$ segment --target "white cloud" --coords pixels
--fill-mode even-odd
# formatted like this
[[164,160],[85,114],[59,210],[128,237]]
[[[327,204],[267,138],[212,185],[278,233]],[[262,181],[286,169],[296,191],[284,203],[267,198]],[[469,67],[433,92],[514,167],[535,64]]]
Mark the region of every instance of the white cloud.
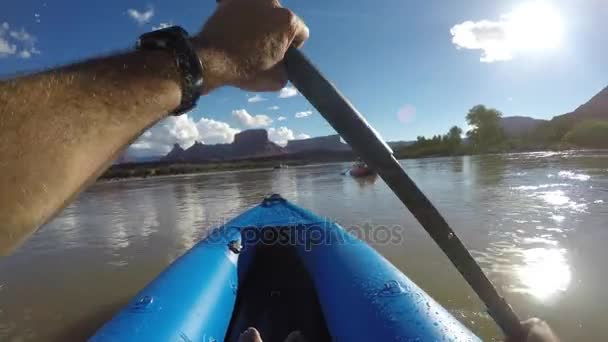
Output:
[[269,139],[279,145],[284,146],[287,144],[289,140],[304,139],[310,138],[310,136],[306,134],[302,133],[295,135],[293,131],[285,126],[282,126],[278,128],[271,127],[268,130]]
[[137,156],[164,156],[170,151],[175,143],[179,144],[182,148],[186,149],[193,145],[196,140],[207,144],[228,143],[232,142],[235,134],[240,130],[230,127],[227,123],[206,118],[201,118],[197,123],[189,115],[182,115],[177,117],[171,116],[160,122],[142,134],[129,148],[129,152]]
[[249,103],[253,103],[260,102],[268,100],[267,99],[258,94],[255,95],[251,97],[248,97],[248,101]]
[[268,110],[279,110],[280,108],[281,107],[275,105],[273,106],[268,107]]
[[156,156],[164,155],[169,152],[174,144],[177,143],[184,148],[190,147],[199,137],[199,132],[193,119],[187,115],[177,116],[173,116],[169,117],[155,125],[147,131],[136,141],[130,146],[129,150],[133,152],[137,155]]
[[234,135],[240,132],[238,129],[233,128],[228,124],[224,122],[212,120],[212,119],[201,118],[197,124],[197,126],[199,133],[199,140],[207,144],[230,143],[234,140]]
[[255,115],[251,115],[244,109],[233,110],[232,113],[233,117],[237,119],[241,125],[247,128],[264,127],[268,126],[274,121],[268,116],[263,114]]
[[144,11],[140,11],[136,9],[129,9],[128,8],[127,13],[137,24],[142,25],[149,22],[150,20],[154,15],[154,8],[150,7],[148,9]]
[[280,126],[282,127],[276,128],[272,127],[268,129],[268,135],[270,140],[278,144],[278,145],[285,146],[289,140],[294,140],[294,134],[292,130],[284,126]]
[[485,20],[477,22],[467,21],[452,27],[450,31],[453,37],[452,41],[458,49],[467,49],[482,50],[481,62],[491,63],[491,62],[511,60],[513,57],[513,48],[507,43],[506,27],[505,23],[501,21],[495,22]]
[[15,44],[12,44],[7,40],[4,37],[0,36],[0,57],[4,57],[8,55],[12,55],[16,53],[17,48]]
[[556,47],[560,43],[563,27],[560,15],[550,4],[539,1],[531,1],[523,4],[508,13],[501,15],[499,19],[495,21],[490,20],[466,21],[451,28],[452,42],[459,49],[482,50],[482,55],[479,61],[488,63],[511,60],[518,52],[547,49]]
[[3,22],[0,26],[0,58],[13,55],[25,59],[29,58],[34,54],[38,54],[41,52],[36,48],[37,38],[23,29],[17,30],[11,30],[10,26],[7,22]]
[[19,52],[18,56],[24,59],[27,59],[31,57],[31,52],[26,50],[23,50]]
[[311,136],[307,134],[301,133],[297,135],[296,134],[295,139],[301,140],[303,139],[307,139],[311,138]]
[[302,112],[298,112],[295,114],[295,118],[305,118],[313,114],[313,112],[311,111],[300,111]]
[[287,119],[287,118],[283,116],[279,116],[277,119],[277,121],[282,121]]
[[35,39],[32,35],[28,33],[23,29],[19,30],[21,31],[11,31],[10,34],[11,37],[19,41],[26,42]]
[[[203,117],[196,123],[193,118],[186,114],[177,117],[171,116],[160,122],[142,134],[128,149],[128,154],[134,156],[141,157],[156,156],[160,157],[165,155],[172,149],[174,144],[179,144],[182,148],[186,149],[192,146],[196,140],[208,144],[212,144],[229,143],[233,142],[235,134],[241,132],[237,129],[232,127],[227,123]],[[269,139],[274,142],[284,147],[289,140],[302,139],[310,138],[309,135],[302,133],[296,135],[292,130],[284,126],[276,128],[272,127],[268,128]]]
[[173,24],[171,23],[160,22],[158,26],[152,26],[153,31],[154,30],[158,30],[173,26]]
[[292,86],[289,85],[281,89],[278,97],[281,98],[286,98],[293,97],[299,94],[296,88]]

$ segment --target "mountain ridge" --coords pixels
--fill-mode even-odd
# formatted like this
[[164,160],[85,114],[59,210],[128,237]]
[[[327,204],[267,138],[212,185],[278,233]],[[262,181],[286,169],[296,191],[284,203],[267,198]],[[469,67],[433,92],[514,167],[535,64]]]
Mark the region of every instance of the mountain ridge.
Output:
[[[278,156],[292,153],[309,152],[326,152],[346,151],[350,150],[350,146],[341,142],[338,134],[298,140],[290,140],[286,146],[282,147],[269,140],[268,133],[265,129],[253,129],[239,132],[232,143],[224,144],[207,145],[198,141],[187,149],[183,149],[179,144],[175,144],[168,154],[154,158],[150,157],[145,160],[134,160],[138,161],[151,161],[155,159],[163,161],[199,162],[212,161],[224,161],[257,157]],[[608,85],[587,101],[568,113],[554,116],[550,120],[540,119],[521,115],[501,117],[501,125],[505,134],[509,138],[519,138],[531,134],[539,134],[549,130],[554,130],[559,139],[563,136],[577,124],[587,120],[608,121]],[[412,141],[395,141],[388,143],[394,150],[411,145]],[[132,161],[125,153],[117,160],[116,164]]]

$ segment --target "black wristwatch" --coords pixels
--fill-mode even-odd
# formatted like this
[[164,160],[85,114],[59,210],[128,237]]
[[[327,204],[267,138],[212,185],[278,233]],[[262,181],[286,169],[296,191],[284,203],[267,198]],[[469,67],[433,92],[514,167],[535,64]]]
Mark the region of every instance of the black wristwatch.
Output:
[[203,88],[203,67],[199,58],[189,39],[187,31],[177,25],[143,34],[139,39],[137,45],[137,50],[166,50],[172,53],[177,67],[181,76],[181,83],[182,97],[180,105],[172,111],[172,115],[180,115],[189,112],[195,107],[197,102],[201,95]]

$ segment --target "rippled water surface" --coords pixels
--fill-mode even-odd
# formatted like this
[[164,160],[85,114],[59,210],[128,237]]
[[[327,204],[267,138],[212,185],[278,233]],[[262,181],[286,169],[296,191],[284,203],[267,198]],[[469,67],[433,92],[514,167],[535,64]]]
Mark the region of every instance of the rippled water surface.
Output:
[[[465,282],[381,180],[356,180],[340,174],[348,164],[333,164],[288,169],[197,175],[95,184],[11,256],[0,259],[0,340],[15,341],[42,340],[78,340],[90,335],[123,304],[173,260],[204,236],[208,228],[219,224],[257,203],[268,193],[277,192],[297,204],[338,221],[346,227],[369,227],[372,234],[363,235],[377,249],[478,334],[488,340],[501,337],[495,326]],[[608,152],[568,152],[403,160],[404,167],[450,222],[475,257],[521,317],[538,316],[547,320],[565,341],[605,341],[608,296],[605,287],[608,278]],[[381,226],[400,227],[401,243],[388,243],[374,236],[373,229]]]

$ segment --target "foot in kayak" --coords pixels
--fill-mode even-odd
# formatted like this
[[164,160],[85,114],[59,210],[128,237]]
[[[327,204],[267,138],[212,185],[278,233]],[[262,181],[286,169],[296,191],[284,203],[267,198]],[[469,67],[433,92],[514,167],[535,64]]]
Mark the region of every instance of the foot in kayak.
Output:
[[[242,333],[239,337],[238,342],[263,342],[259,333],[256,328],[250,327]],[[299,331],[294,331],[289,334],[285,340],[285,342],[306,342],[306,340],[303,336]]]
[[256,328],[250,327],[242,333],[239,337],[238,342],[263,342],[259,333]]
[[306,340],[300,331],[293,331],[293,332],[289,334],[285,340],[285,342],[306,342]]

